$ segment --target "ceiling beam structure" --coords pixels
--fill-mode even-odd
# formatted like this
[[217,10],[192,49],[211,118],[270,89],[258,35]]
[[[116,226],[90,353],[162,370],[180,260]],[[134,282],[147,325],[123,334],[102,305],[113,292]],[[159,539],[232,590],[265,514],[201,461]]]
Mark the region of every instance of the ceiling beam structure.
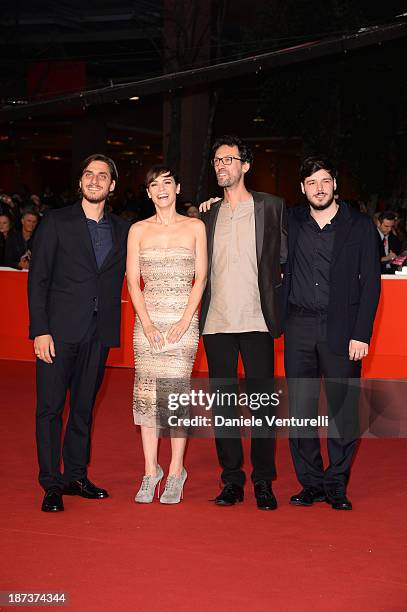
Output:
[[[84,43],[103,42],[144,40],[151,38],[157,38],[157,28],[140,28],[139,26],[132,28],[122,28],[106,30],[83,30],[72,32],[61,32],[50,30],[49,32],[37,33],[28,33],[24,34],[24,44],[46,44],[58,42],[60,44],[71,44]],[[21,40],[16,39],[7,40],[7,45],[11,47],[21,45]]]
[[368,46],[380,44],[406,36],[407,32],[407,21],[404,16],[398,22],[363,28],[354,33],[315,41],[275,51],[255,55],[241,59],[189,70],[166,74],[125,84],[113,84],[107,87],[84,91],[36,102],[9,104],[0,109],[0,122],[19,120],[41,115],[58,113],[77,108],[84,108],[126,100],[133,96],[143,96],[171,91],[188,86],[206,85],[218,81],[256,73],[297,63],[310,61],[330,55],[350,52]]

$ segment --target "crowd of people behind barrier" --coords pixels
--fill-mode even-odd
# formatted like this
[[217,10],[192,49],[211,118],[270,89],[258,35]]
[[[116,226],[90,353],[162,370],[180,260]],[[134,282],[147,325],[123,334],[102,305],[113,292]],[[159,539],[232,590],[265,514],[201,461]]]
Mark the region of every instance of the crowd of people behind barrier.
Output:
[[[65,191],[57,195],[47,186],[42,196],[33,194],[22,196],[17,193],[9,195],[0,188],[0,265],[21,270],[28,270],[32,248],[33,239],[37,226],[48,209],[61,208],[75,201],[75,195]],[[361,200],[346,200],[349,204],[364,213],[371,215],[377,227],[381,245],[380,250],[382,274],[392,274],[403,265],[402,257],[407,255],[407,195],[402,192],[397,200],[387,204],[387,210],[380,210],[373,213],[371,207]],[[147,197],[145,188],[141,185],[137,194],[128,188],[121,199],[116,197],[109,202],[110,212],[117,214],[133,223],[148,218],[153,213],[151,201]],[[190,201],[179,201],[177,205],[177,212],[192,217],[199,217],[198,206]]]
[[[10,195],[0,189],[0,266],[10,267],[21,270],[28,270],[31,255],[33,238],[37,227],[47,210],[68,206],[76,199],[74,195],[66,191],[57,196],[48,186],[41,197],[35,194],[27,195],[23,197],[17,193]],[[151,203],[145,194],[145,190],[141,188],[136,196],[131,189],[126,191],[122,200],[110,202],[110,211],[132,222],[136,222],[151,216],[152,212]],[[199,217],[198,208],[189,201],[178,203],[178,213],[191,217]]]

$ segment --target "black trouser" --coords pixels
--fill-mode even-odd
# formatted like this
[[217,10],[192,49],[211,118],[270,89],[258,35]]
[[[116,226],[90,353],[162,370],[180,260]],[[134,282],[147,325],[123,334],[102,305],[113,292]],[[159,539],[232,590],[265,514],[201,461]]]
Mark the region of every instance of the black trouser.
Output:
[[[237,376],[238,355],[241,354],[246,376],[246,393],[257,392],[272,393],[274,366],[274,344],[273,339],[268,332],[249,332],[245,333],[221,333],[204,335],[203,339],[207,357],[212,392],[238,393]],[[240,428],[215,427],[215,440],[219,462],[223,470],[221,476],[223,483],[233,483],[243,487],[246,475],[242,469],[243,461],[243,453]],[[275,440],[274,433],[268,426],[252,432],[251,447],[252,476],[253,483],[262,480],[270,481],[276,478],[275,457]],[[235,406],[226,407],[224,403],[214,407],[214,415],[218,414],[233,418],[239,416]],[[223,379],[224,383],[218,384],[216,379]],[[261,416],[257,411],[255,416]]]
[[[52,486],[62,487],[65,483],[85,477],[90,455],[90,438],[93,408],[97,392],[102,382],[105,364],[110,349],[103,347],[98,337],[95,314],[87,333],[80,343],[68,343],[54,340],[56,356],[51,365],[37,359],[36,379],[37,383],[37,404],[36,427],[38,460],[40,469],[39,482],[46,489]],[[62,414],[68,389],[70,390],[70,410],[63,444],[64,476],[62,476],[60,467],[61,459]]]
[[304,311],[291,313],[287,320],[285,334],[285,371],[288,382],[290,409],[290,416],[312,418],[317,418],[321,379],[322,375],[325,379],[325,389],[328,408],[329,426],[327,443],[329,459],[329,467],[324,471],[317,428],[297,428],[298,438],[294,429],[290,436],[290,445],[292,457],[298,480],[305,487],[313,487],[329,491],[338,490],[345,491],[358,438],[358,412],[359,386],[358,381],[348,379],[360,379],[361,361],[351,361],[348,356],[334,354],[330,349],[327,342],[327,314],[314,314]]

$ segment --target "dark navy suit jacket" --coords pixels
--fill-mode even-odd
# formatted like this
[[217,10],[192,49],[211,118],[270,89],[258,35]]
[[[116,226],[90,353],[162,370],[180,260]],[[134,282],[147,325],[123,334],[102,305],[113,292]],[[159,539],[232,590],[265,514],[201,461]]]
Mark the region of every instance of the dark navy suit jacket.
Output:
[[130,224],[116,215],[109,215],[113,245],[99,269],[96,260],[91,238],[81,203],[79,202],[71,206],[49,211],[42,221],[36,233],[28,280],[28,288],[31,340],[39,335],[48,334],[61,341],[75,343],[80,341],[88,330],[95,308],[97,297],[97,321],[99,336],[104,346],[118,346],[120,342],[121,294],[126,262],[127,236]]
[[[398,238],[391,233],[387,236],[389,247],[389,251],[393,251],[396,255],[400,254],[401,250],[401,244]],[[379,247],[379,257],[380,259],[386,255],[384,247],[382,237],[377,230],[378,243]],[[395,268],[389,270],[386,266],[386,262],[381,263],[381,274],[390,274],[394,273]]]

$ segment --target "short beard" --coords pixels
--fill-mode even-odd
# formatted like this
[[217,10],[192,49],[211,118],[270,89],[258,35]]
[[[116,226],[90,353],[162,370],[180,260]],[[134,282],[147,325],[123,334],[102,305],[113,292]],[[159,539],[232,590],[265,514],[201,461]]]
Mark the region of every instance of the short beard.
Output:
[[[218,179],[218,186],[222,188],[227,188],[232,186],[233,182],[230,178],[227,178],[223,179]],[[221,181],[223,182],[220,182]]]
[[334,200],[334,196],[332,196],[332,198],[326,203],[321,205],[317,205],[308,200],[308,202],[311,208],[316,211],[322,211],[330,207],[332,203]]
[[86,199],[89,203],[94,204],[99,204],[104,201],[108,201],[107,200],[111,192],[108,192],[108,194],[102,194],[104,193],[96,194],[92,194],[86,195],[81,189],[80,191],[82,197]]
[[222,178],[218,178],[217,176],[217,182],[219,187],[224,188],[230,188],[239,183],[240,177],[234,177],[229,175],[229,176]]
[[107,197],[102,195],[96,196],[95,194],[95,197],[89,198],[91,197],[84,196],[86,200],[90,203],[94,204],[98,204],[106,200],[107,198]]

